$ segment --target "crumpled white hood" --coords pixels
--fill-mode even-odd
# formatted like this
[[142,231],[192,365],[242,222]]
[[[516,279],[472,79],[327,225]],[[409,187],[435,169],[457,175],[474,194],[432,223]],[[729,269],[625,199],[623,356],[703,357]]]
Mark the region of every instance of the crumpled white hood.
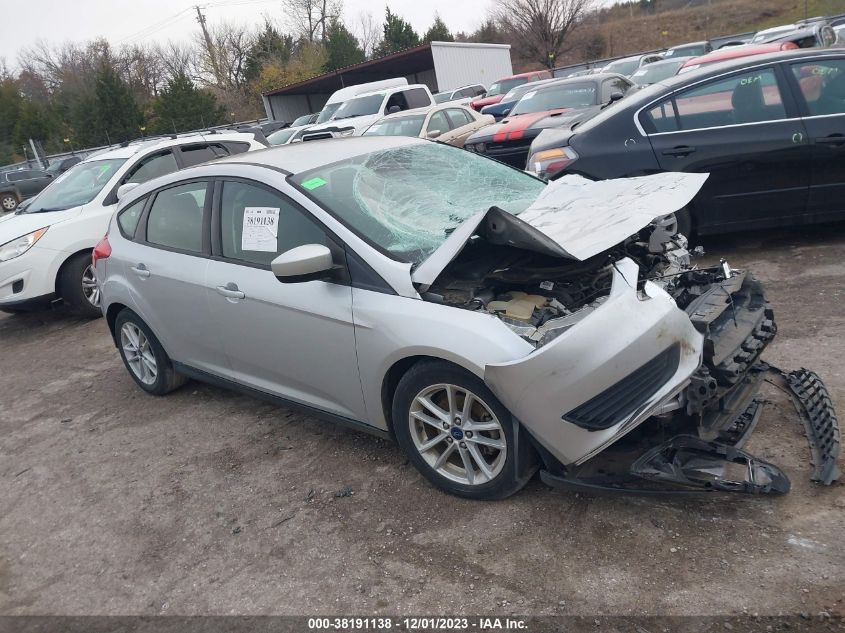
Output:
[[574,259],[585,260],[621,242],[659,217],[680,210],[692,200],[707,179],[708,174],[693,174],[669,172],[649,176],[599,181],[592,181],[576,175],[567,176],[550,183],[530,207],[518,215],[518,219],[529,224],[559,245]]
[[564,177],[549,184],[526,210],[515,216],[493,207],[468,219],[457,228],[438,249],[412,273],[412,282],[428,287],[460,251],[471,236],[484,230],[491,240],[556,256],[583,261],[608,249],[630,237],[656,219],[682,209],[693,199],[709,175],[668,172],[648,176],[600,181],[593,181],[574,175]]

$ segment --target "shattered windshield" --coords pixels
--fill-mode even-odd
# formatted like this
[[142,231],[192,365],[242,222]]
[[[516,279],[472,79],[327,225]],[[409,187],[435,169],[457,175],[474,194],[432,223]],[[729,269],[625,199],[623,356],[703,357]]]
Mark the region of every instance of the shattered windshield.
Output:
[[370,127],[364,134],[366,136],[403,136],[416,137],[420,135],[425,118],[425,113],[420,115],[412,115],[395,118],[383,119]]
[[81,162],[60,176],[39,194],[23,213],[36,213],[63,210],[86,204],[96,197],[126,159],[121,158]]
[[372,152],[296,175],[291,179],[317,202],[368,242],[395,258],[418,265],[433,253],[459,225],[469,218],[494,206],[515,214],[522,212],[535,200],[545,185],[541,180],[498,162],[448,145],[422,142]]

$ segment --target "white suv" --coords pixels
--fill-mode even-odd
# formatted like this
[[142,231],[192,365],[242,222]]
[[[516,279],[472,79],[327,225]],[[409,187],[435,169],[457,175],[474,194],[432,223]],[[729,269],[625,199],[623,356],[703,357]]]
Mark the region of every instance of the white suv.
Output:
[[92,317],[100,316],[99,296],[91,260],[91,251],[105,233],[118,199],[118,188],[123,193],[132,187],[156,177],[221,157],[266,147],[251,133],[235,133],[223,132],[143,140],[93,155],[58,177],[23,209],[0,218],[0,310],[10,312],[36,309],[61,299],[74,313]]
[[433,97],[427,86],[420,84],[405,85],[366,93],[347,100],[338,108],[330,121],[323,125],[317,125],[308,129],[301,137],[305,141],[348,136],[359,136],[374,123],[385,115],[436,105]]

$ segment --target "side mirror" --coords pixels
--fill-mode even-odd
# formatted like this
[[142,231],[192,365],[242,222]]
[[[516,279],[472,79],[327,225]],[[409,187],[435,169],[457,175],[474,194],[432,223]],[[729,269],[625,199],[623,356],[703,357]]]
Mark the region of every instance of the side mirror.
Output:
[[387,113],[390,114],[394,114],[400,112],[401,110],[400,106],[396,105],[393,105],[388,108]]
[[502,113],[501,117],[505,117],[509,115],[511,111],[511,109],[505,109]]
[[117,200],[120,201],[124,197],[131,191],[137,187],[138,187],[140,183],[125,183],[118,188],[116,194]]
[[442,133],[439,129],[436,129],[428,131],[427,136],[429,139],[433,139],[439,137]]
[[321,279],[325,277],[334,267],[331,251],[325,245],[315,244],[307,244],[289,250],[276,257],[271,263],[271,270],[280,282],[287,283],[297,283]]
[[624,97],[624,93],[620,91],[613,91],[610,95],[609,103],[612,103],[622,99]]

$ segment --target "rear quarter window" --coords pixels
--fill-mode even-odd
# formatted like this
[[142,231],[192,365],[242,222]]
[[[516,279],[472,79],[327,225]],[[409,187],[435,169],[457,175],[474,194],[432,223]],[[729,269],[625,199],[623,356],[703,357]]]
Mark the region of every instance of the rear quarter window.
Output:
[[129,239],[133,239],[143,211],[147,198],[145,197],[140,200],[125,208],[118,214],[117,219],[119,229],[124,238]]

